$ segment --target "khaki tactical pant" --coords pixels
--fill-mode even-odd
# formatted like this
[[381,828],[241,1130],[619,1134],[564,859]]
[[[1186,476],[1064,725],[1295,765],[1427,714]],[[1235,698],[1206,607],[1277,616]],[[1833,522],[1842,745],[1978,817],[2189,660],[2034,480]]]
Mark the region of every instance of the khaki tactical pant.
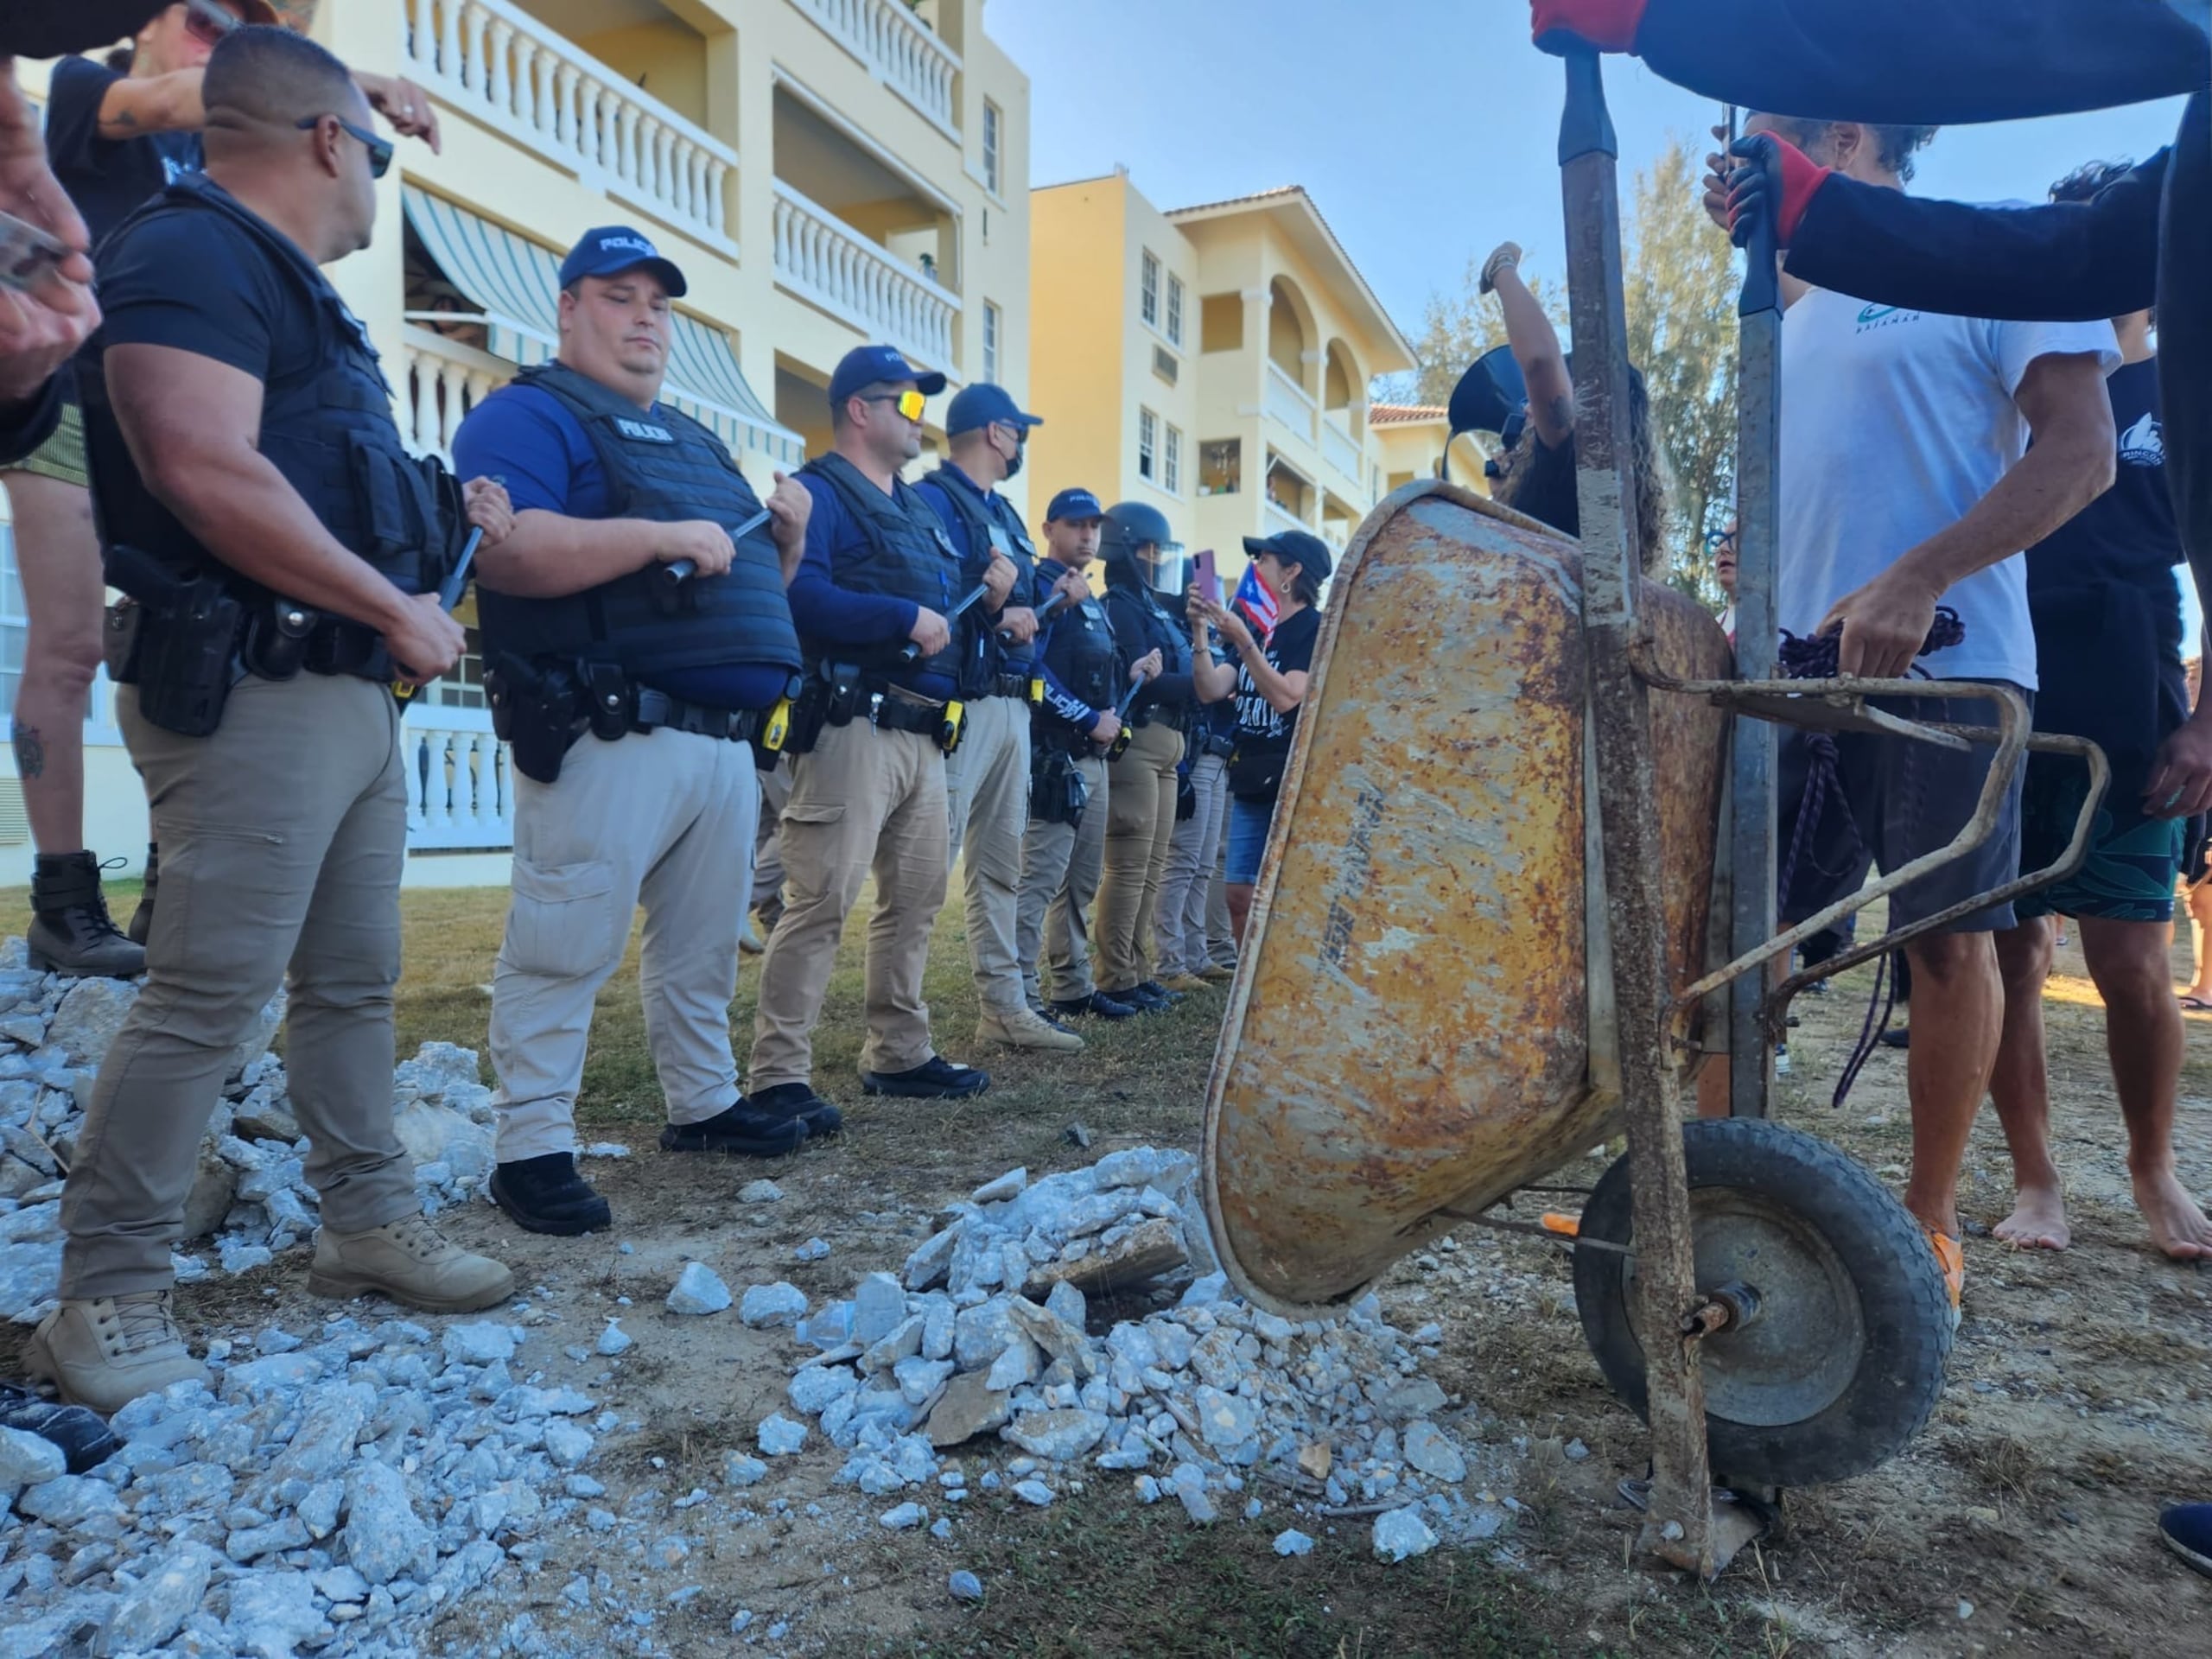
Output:
[[1043,1000],[1039,961],[1050,966],[1050,995],[1058,1001],[1087,997],[1096,990],[1090,951],[1088,916],[1101,879],[1109,808],[1108,763],[1094,753],[1073,760],[1089,791],[1080,825],[1029,819],[1025,831],[1018,905],[1017,947],[1026,999],[1033,1005]]
[[1209,754],[1198,757],[1191,766],[1191,777],[1197,805],[1192,817],[1175,822],[1159,903],[1156,942],[1160,975],[1196,974],[1210,964],[1206,936],[1206,910],[1212,874],[1225,837],[1228,800],[1224,757]]
[[1228,805],[1224,772],[1222,828],[1210,878],[1205,905],[1205,929],[1208,949],[1213,960],[1218,963],[1235,961],[1236,953],[1232,919],[1227,906],[1225,878]]
[[760,804],[754,841],[753,879],[749,908],[758,916],[763,932],[772,931],[781,914],[784,872],[781,854],[780,823],[782,812],[791,796],[792,758],[784,755],[772,769],[757,773]]
[[951,860],[962,860],[965,925],[975,985],[982,1007],[1012,1012],[1025,1007],[1021,957],[1017,948],[1018,892],[1022,873],[1022,846],[1028,812],[1030,713],[1028,704],[1011,696],[991,696],[967,704],[967,728],[958,748],[945,760]]
[[923,985],[931,927],[946,893],[949,822],[943,753],[930,735],[887,730],[857,721],[823,729],[812,753],[794,760],[792,791],[782,820],[785,906],[765,954],[748,1086],[753,1093],[783,1084],[811,1082],[811,1032],[821,1010],[846,917],[872,872],[878,891],[868,936],[866,979],[868,1036],[861,1060],[864,1071],[893,1074],[923,1065],[934,1053]]
[[727,1014],[736,986],[738,934],[753,880],[749,861],[758,809],[758,783],[749,745],[663,729],[604,741],[587,734],[568,750],[558,780],[549,785],[518,775],[512,902],[494,974],[488,1046],[498,1080],[498,1157],[502,1163],[575,1150],[574,1114],[597,993],[622,962],[639,904],[646,911],[639,976],[648,1042],[671,1124],[702,1122],[731,1107],[740,1096]]
[[1103,880],[1098,899],[1099,988],[1109,996],[1153,977],[1145,959],[1154,935],[1160,887],[1175,826],[1176,769],[1184,747],[1181,734],[1161,721],[1137,728],[1123,757],[1108,766],[1111,779]]
[[406,846],[406,772],[414,756],[389,690],[361,678],[305,675],[282,683],[249,677],[232,691],[219,729],[206,738],[182,737],[145,722],[133,687],[116,691],[117,718],[145,786],[162,861],[160,897],[148,946],[148,979],[102,1064],[64,1192],[62,1298],[94,1299],[167,1288],[202,1136],[237,1046],[289,971],[285,1060],[292,1104],[310,1141],[305,1173],[321,1197],[323,1223],[340,1233],[366,1232],[416,1211],[412,1168],[392,1127],[393,990],[401,967],[398,892]]

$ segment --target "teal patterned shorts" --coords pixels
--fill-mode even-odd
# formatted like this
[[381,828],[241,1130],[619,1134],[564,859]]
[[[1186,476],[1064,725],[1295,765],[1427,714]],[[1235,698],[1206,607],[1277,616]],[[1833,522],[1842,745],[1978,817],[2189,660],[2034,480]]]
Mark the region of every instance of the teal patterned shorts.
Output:
[[[2015,900],[2016,913],[2022,918],[2050,914],[2156,923],[2171,922],[2174,893],[2187,828],[2186,820],[2147,818],[2140,809],[2148,770],[2142,761],[2115,765],[2113,782],[2096,813],[2088,860],[2071,877]],[[2087,767],[2069,756],[2030,755],[2023,792],[2021,868],[2024,874],[2056,861],[2067,847],[2088,788]]]

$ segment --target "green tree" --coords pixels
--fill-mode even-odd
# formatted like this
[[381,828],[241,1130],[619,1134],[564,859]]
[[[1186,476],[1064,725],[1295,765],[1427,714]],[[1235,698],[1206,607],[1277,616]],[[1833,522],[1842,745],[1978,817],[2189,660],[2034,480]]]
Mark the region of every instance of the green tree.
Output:
[[[1696,184],[1702,173],[1686,142],[1677,137],[1633,182],[1626,206],[1624,296],[1630,359],[1644,375],[1660,438],[1673,474],[1674,522],[1669,526],[1675,584],[1708,601],[1718,597],[1705,544],[1707,535],[1725,526],[1732,509],[1737,355],[1736,295],[1739,280],[1729,242],[1701,212]],[[1471,261],[1457,295],[1432,295],[1416,346],[1415,396],[1425,404],[1443,404],[1468,363],[1505,339],[1497,305],[1477,293],[1481,263]],[[1568,335],[1565,283],[1546,275],[1530,274],[1529,285],[1565,340]]]

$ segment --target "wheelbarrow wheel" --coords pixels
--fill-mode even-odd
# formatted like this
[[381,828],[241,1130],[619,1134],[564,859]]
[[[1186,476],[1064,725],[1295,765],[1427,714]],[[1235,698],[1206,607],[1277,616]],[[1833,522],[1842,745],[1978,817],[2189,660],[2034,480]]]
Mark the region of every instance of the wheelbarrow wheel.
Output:
[[[1749,1287],[1757,1301],[1750,1319],[1704,1338],[1701,1361],[1711,1459],[1716,1482],[1746,1487],[1797,1487],[1838,1481],[1872,1470],[1899,1452],[1924,1425],[1939,1396],[1953,1335],[1942,1271],[1916,1219],[1863,1166],[1818,1137],[1766,1120],[1738,1118],[1693,1122],[1683,1126],[1698,1290],[1707,1294],[1732,1286]],[[1648,1420],[1644,1354],[1633,1328],[1634,1258],[1592,1243],[1632,1243],[1629,1163],[1624,1156],[1604,1173],[1582,1214],[1573,1265],[1578,1307],[1587,1342],[1611,1388]]]

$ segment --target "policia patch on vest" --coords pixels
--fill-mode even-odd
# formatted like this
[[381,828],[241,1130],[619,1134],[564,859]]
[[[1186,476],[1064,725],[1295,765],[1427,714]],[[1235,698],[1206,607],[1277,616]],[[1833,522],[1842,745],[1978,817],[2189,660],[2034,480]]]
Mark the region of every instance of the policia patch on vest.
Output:
[[677,442],[673,435],[666,427],[619,416],[613,421],[617,431],[623,436],[632,441],[671,445]]

